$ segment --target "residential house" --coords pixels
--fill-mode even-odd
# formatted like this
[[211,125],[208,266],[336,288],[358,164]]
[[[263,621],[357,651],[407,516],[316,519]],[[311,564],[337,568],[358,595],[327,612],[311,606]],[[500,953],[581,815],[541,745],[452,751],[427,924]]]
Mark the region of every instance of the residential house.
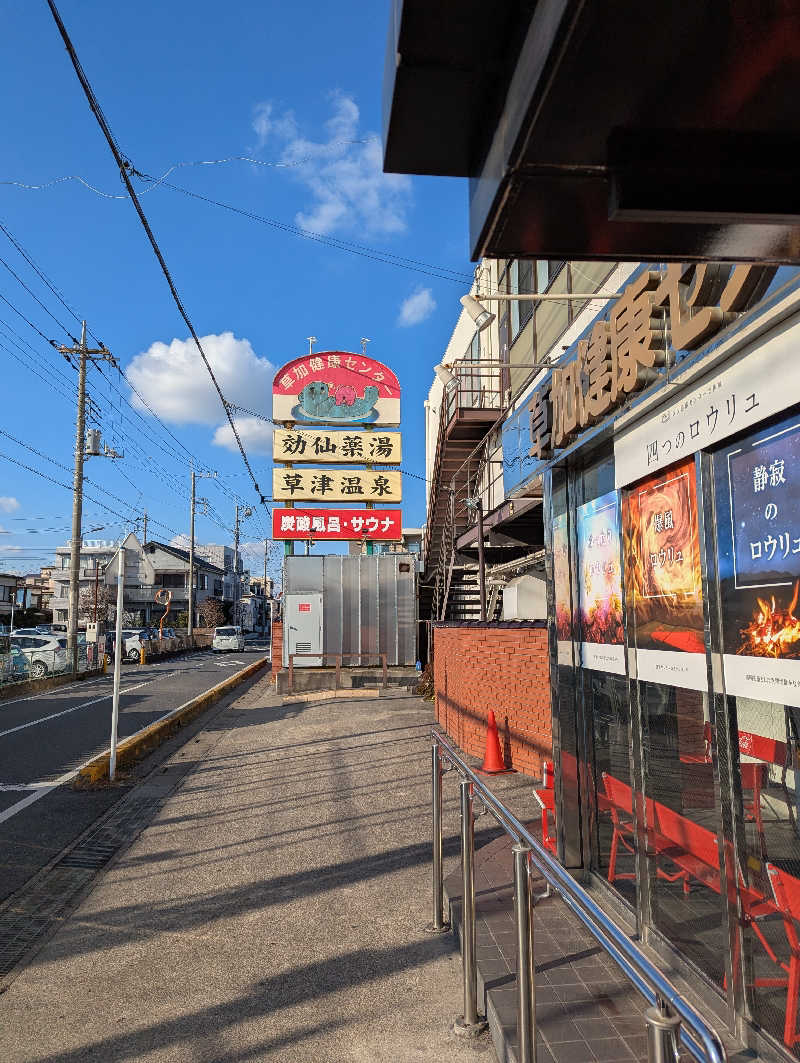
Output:
[[0,630],[9,628],[11,623],[12,603],[16,594],[19,581],[19,577],[14,574],[0,573]]

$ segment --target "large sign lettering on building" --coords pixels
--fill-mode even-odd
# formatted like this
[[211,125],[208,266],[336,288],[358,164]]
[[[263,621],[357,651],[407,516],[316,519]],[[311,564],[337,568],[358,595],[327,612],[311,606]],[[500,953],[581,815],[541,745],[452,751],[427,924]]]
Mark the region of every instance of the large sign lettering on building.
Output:
[[744,265],[672,263],[664,273],[646,268],[624,288],[607,312],[578,343],[576,357],[554,368],[547,380],[531,394],[527,406],[530,458],[542,461],[552,458],[554,451],[568,446],[580,433],[614,413],[634,394],[651,384],[674,362],[676,352],[696,350],[761,298],[774,276],[776,267]]
[[273,471],[273,498],[277,501],[303,501],[387,504],[402,502],[402,488],[401,473],[397,470],[315,469],[290,469],[275,467]]
[[323,429],[297,430],[275,429],[273,436],[273,456],[275,461],[289,463],[351,463],[357,465],[387,464],[396,465],[402,461],[400,432],[344,431]]
[[362,539],[373,541],[398,542],[402,539],[401,509],[375,509],[371,510],[305,508],[301,509],[273,509],[273,538],[285,540],[304,539],[348,541]]
[[388,367],[362,354],[338,351],[311,353],[287,363],[276,373],[273,383],[273,420],[286,423],[346,425],[365,424],[395,426],[400,424],[400,387],[396,376]]

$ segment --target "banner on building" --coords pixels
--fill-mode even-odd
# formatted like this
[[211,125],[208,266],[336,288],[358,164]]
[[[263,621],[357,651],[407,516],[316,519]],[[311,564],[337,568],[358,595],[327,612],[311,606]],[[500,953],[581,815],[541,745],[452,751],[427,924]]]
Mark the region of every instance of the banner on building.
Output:
[[717,372],[709,374],[694,389],[689,389],[671,405],[662,407],[643,421],[620,433],[614,440],[615,485],[622,487],[700,450],[711,447],[785,410],[787,405],[787,384],[797,377],[797,355],[800,327],[796,325],[759,342],[757,356],[749,346]]
[[272,516],[273,538],[287,540],[310,538],[322,540],[352,541],[362,539],[369,541],[398,542],[402,541],[402,513],[400,509],[388,510],[318,509],[307,508],[303,509],[275,509]]
[[719,571],[723,636],[723,659],[726,693],[800,707],[800,420],[796,415],[768,428],[763,428],[714,455]]
[[581,659],[583,667],[618,674],[625,674],[621,585],[619,502],[616,490],[612,491],[579,507],[577,511],[578,567],[581,637]]
[[396,465],[402,462],[401,432],[344,431],[322,429],[298,430],[275,429],[273,435],[273,457],[275,461],[289,463],[319,463],[386,464]]
[[400,425],[400,387],[397,377],[388,367],[362,354],[338,351],[306,355],[289,362],[276,373],[273,383],[273,420],[303,424],[330,424],[334,425],[367,424],[394,426]]
[[273,467],[273,498],[277,501],[346,502],[399,503],[402,499],[402,480],[400,470],[362,470],[325,468],[291,469]]
[[636,648],[637,674],[639,679],[702,691],[707,690],[707,670],[704,628],[695,467],[694,458],[689,458],[665,471],[647,478],[627,491],[623,499],[623,533],[629,640]]

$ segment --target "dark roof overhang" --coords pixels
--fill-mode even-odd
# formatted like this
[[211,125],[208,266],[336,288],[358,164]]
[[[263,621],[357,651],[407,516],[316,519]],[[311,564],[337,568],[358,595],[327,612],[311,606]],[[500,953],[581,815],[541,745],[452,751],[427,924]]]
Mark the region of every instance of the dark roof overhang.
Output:
[[800,262],[800,202],[795,193],[800,172],[795,145],[800,138],[800,117],[796,104],[800,79],[800,7],[789,0],[710,0],[642,7],[638,0],[541,0],[528,4],[499,2],[491,7],[455,0],[395,0],[390,31],[384,110],[385,164],[387,171],[470,176],[470,238],[472,255],[629,260],[720,260]]

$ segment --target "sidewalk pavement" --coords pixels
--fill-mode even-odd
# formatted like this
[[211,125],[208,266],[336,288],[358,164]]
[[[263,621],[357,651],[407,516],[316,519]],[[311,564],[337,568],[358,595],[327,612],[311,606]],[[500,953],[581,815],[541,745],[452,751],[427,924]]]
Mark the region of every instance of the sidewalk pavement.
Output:
[[[461,1011],[460,960],[452,935],[426,935],[430,915],[430,707],[413,696],[395,693],[382,698],[283,704],[264,678],[207,725],[200,746],[177,751],[158,772],[196,754],[199,759],[132,844],[100,873],[91,892],[0,997],[0,1058],[7,1063],[114,1063],[128,1059],[150,1063],[241,1063],[262,1060],[344,1063],[465,1063],[496,1058],[487,1036],[475,1043],[452,1035],[449,1025]],[[448,867],[458,855],[457,839],[446,840]]]

